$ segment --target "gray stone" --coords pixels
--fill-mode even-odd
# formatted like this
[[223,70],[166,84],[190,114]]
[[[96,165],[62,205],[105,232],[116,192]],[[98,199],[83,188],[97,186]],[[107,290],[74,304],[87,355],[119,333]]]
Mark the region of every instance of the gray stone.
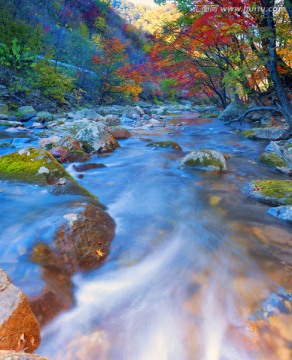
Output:
[[238,100],[231,102],[225,109],[218,117],[218,119],[223,120],[235,119],[236,118],[243,114],[246,110],[246,105],[242,102]]

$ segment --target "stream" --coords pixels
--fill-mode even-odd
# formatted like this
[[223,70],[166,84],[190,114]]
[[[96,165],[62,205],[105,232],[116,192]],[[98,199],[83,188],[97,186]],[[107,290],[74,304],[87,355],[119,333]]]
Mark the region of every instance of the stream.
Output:
[[[193,114],[179,114],[172,116],[169,127],[149,129],[134,128],[130,139],[120,141],[121,147],[108,155],[94,155],[90,162],[101,162],[108,167],[87,171],[80,180],[72,164],[66,165],[67,169],[85,188],[98,197],[116,223],[116,235],[111,244],[111,252],[102,265],[91,272],[75,274],[72,279],[76,304],[72,309],[61,313],[42,329],[42,343],[36,352],[53,360],[287,360],[292,359],[292,294],[292,246],[291,225],[266,214],[267,206],[247,197],[246,186],[254,179],[283,179],[283,175],[260,164],[258,159],[268,142],[245,139],[218,120],[198,118]],[[36,186],[1,182],[0,186],[1,222],[0,245],[0,263],[15,284],[31,298],[41,292],[46,282],[41,276],[41,267],[30,260],[30,253],[35,243],[50,242],[65,213],[76,207],[81,199],[71,195],[55,196]],[[202,148],[218,150],[228,155],[226,174],[215,174],[179,169],[180,160],[188,152]],[[155,149],[146,146],[148,141],[174,140],[183,148],[183,152],[167,149]],[[183,126],[172,126],[182,121]],[[38,144],[33,137],[32,145]]]

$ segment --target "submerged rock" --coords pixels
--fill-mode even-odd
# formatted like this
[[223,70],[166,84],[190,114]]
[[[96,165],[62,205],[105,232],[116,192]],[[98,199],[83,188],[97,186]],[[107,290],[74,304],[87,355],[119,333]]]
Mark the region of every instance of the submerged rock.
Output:
[[87,171],[93,169],[104,168],[107,166],[103,164],[92,163],[88,163],[90,164],[73,165],[74,170],[78,172],[82,172]]
[[227,169],[226,162],[223,154],[217,151],[213,150],[198,150],[192,152],[184,157],[181,162],[180,165],[181,168],[187,168],[196,169],[200,170],[207,171],[221,172]]
[[21,351],[25,349],[26,352],[33,352],[39,345],[41,341],[40,330],[40,326],[37,320],[33,314],[29,305],[27,298],[21,290],[13,285],[5,272],[0,268],[0,346],[0,350],[12,350]]
[[257,200],[266,203],[273,205],[292,205],[292,180],[258,180],[254,181],[250,187],[250,195]]
[[280,206],[278,207],[273,207],[269,209],[268,210],[267,212],[271,215],[272,215],[282,220],[291,221],[292,221],[292,206]]
[[176,142],[172,141],[161,141],[157,142],[152,142],[146,145],[149,147],[164,148],[170,148],[174,150],[178,150],[181,151],[182,149]]
[[98,207],[91,205],[86,205],[81,212],[77,212],[66,218],[67,220],[56,233],[54,241],[54,250],[57,257],[62,265],[69,273],[73,273],[79,270],[89,270],[98,266],[100,262],[108,255],[111,240],[113,239],[115,226],[114,222],[110,216]]
[[52,193],[59,194],[72,194],[81,195],[95,199],[97,199],[78,183],[70,174],[68,174],[62,165],[57,162],[51,154],[46,151],[33,148],[26,148],[16,152],[0,157],[0,179],[4,180],[17,181],[44,186],[49,186]]

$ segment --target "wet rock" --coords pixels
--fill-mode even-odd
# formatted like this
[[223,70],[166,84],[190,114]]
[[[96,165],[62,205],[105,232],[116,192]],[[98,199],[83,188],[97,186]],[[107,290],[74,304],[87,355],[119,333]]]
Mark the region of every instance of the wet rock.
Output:
[[265,128],[251,128],[253,129],[242,131],[244,132],[240,133],[248,138],[257,139],[278,140],[284,137],[287,133],[287,128],[279,127],[267,127]]
[[32,141],[31,140],[30,138],[14,138],[12,141],[12,145],[16,147],[22,147],[26,144]]
[[131,137],[131,133],[126,129],[120,126],[115,126],[108,129],[111,134],[116,140],[127,139]]
[[278,206],[280,207],[275,207],[269,208],[267,212],[271,215],[278,218],[282,220],[288,221],[292,221],[292,206]]
[[[46,151],[33,148],[29,148],[25,149],[22,149],[16,152],[0,157],[0,179],[4,180],[17,181],[34,184],[41,186],[46,186],[50,187],[50,192],[57,194],[74,194],[89,197],[96,200],[96,198],[80,185],[77,182],[72,176],[68,174],[62,165],[57,162],[51,154]],[[66,183],[61,186],[60,179],[66,179]]]
[[181,168],[188,168],[214,172],[221,172],[227,169],[225,159],[223,154],[217,151],[213,150],[198,150],[192,152],[184,157],[181,162],[180,165]]
[[152,142],[146,145],[149,147],[162,148],[170,148],[174,150],[178,150],[181,151],[182,149],[176,142],[172,141],[161,141],[157,142]]
[[244,103],[238,100],[234,100],[236,101],[231,102],[225,109],[218,117],[218,119],[223,120],[235,119],[241,115],[246,111],[247,107]]
[[70,162],[85,162],[89,160],[90,160],[90,155],[83,150],[81,149],[79,150],[74,150],[68,151],[67,161]]
[[8,120],[9,118],[9,116],[5,114],[1,114],[0,112],[0,120]]
[[56,255],[63,266],[69,273],[73,273],[79,270],[89,270],[97,267],[102,260],[108,255],[111,240],[113,239],[115,226],[114,222],[110,216],[99,208],[91,205],[86,205],[81,212],[75,212],[76,216],[69,219],[61,227],[55,235],[54,246]]
[[35,354],[30,354],[23,352],[8,351],[4,350],[0,350],[0,360],[48,360],[48,359],[42,356],[39,356]]
[[292,180],[257,180],[253,181],[249,189],[249,194],[254,198],[259,201],[273,205],[277,206],[278,205],[292,205]]
[[20,351],[25,349],[26,352],[33,352],[39,345],[41,340],[40,331],[40,326],[37,320],[33,314],[30,308],[27,298],[19,289],[13,285],[5,272],[0,268],[0,340],[0,350],[15,350]]
[[267,165],[275,168],[279,171],[291,175],[292,173],[292,139],[287,140],[279,141],[271,141],[269,145],[266,148],[266,152],[261,156],[260,161],[264,162]]
[[104,168],[107,166],[103,164],[92,163],[88,163],[90,164],[73,165],[74,170],[77,172],[82,172],[87,171],[93,169]]

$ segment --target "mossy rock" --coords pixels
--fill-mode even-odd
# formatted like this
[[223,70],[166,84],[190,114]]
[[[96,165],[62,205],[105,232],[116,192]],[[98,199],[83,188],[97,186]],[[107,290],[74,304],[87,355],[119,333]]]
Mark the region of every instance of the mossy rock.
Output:
[[248,138],[252,138],[256,135],[255,134],[253,130],[244,130],[246,131],[242,131],[241,134]]
[[89,160],[90,160],[90,155],[83,150],[81,149],[79,150],[74,150],[68,151],[68,161],[71,162],[85,162]]
[[187,155],[183,158],[180,164],[180,168],[188,168],[206,171],[217,172],[221,172],[227,169],[225,159],[223,154],[217,151],[213,150],[208,150],[205,149],[201,150],[194,151]]
[[286,162],[278,155],[274,153],[270,152],[270,153],[265,152],[260,156],[259,161],[264,164],[270,167],[277,168],[285,168],[288,166]]
[[152,142],[146,145],[146,146],[150,147],[163,148],[170,148],[174,150],[178,150],[181,151],[182,149],[176,142],[172,141],[161,141],[159,142]]
[[29,115],[34,114],[36,115],[36,112],[34,108],[32,107],[34,106],[21,106],[21,108],[20,106],[15,114],[16,117],[19,118],[24,118]]
[[273,205],[292,205],[292,180],[256,180],[252,182],[251,191],[251,196],[257,200],[263,202]]
[[85,196],[97,200],[97,199],[84,188],[69,174],[68,174],[64,168],[51,154],[44,150],[32,148],[26,148],[16,152],[0,157],[0,179],[3,180],[16,181],[44,186],[49,186],[52,193],[59,194],[73,194]]
[[0,150],[3,149],[11,148],[15,148],[15,146],[13,144],[6,142],[2,143],[0,143]]

